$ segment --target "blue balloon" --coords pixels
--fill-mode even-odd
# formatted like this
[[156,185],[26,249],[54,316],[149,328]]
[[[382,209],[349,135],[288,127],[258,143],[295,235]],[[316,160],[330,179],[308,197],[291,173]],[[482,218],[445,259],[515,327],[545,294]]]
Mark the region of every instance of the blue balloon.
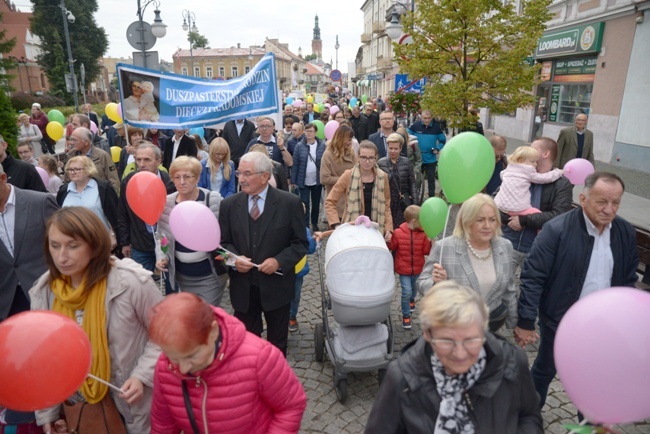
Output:
[[200,137],[204,137],[204,128],[202,127],[196,127],[191,129],[190,130],[190,135],[196,134],[200,136]]
[[287,97],[285,101],[286,104],[292,104],[294,100],[294,98],[292,97]]
[[357,105],[358,101],[356,97],[354,97],[350,100],[349,104],[351,107],[355,107]]

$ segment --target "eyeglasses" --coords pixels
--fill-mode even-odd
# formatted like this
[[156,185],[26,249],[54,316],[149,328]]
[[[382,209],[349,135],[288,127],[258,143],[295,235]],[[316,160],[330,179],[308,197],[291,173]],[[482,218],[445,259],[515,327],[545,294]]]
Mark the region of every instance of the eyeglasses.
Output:
[[462,341],[457,341],[450,339],[436,339],[432,338],[430,341],[437,348],[442,351],[452,351],[457,345],[461,345],[468,351],[473,351],[477,350],[482,347],[486,339],[484,336],[479,338],[472,338],[466,339]]
[[265,172],[241,172],[238,170],[235,171],[235,176],[243,178],[248,178],[254,175],[261,174]]
[[69,138],[68,137],[67,141],[74,144],[75,142],[76,144],[79,140],[75,138],[71,138],[73,137]]
[[177,175],[173,177],[173,181],[176,182],[180,182],[182,181],[187,182],[197,177],[193,175],[192,175]]
[[65,172],[70,173],[75,173],[75,174],[83,171],[85,169],[81,168],[69,168],[65,170],[67,171]]
[[384,121],[393,120],[392,116],[391,118],[381,118],[380,121]]
[[360,155],[359,160],[366,162],[372,162],[376,161],[376,157],[371,157],[361,156]]
[[33,151],[27,150],[25,151],[18,151],[18,154],[21,155],[26,155],[32,152]]
[[268,129],[274,127],[271,125],[259,125],[258,128],[263,129]]

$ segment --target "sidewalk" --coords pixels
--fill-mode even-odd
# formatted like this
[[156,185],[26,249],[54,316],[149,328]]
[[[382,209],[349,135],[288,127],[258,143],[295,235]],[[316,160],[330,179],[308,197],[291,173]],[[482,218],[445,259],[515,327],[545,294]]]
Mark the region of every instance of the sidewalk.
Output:
[[[602,171],[608,171],[618,175],[623,179],[626,184],[626,191],[623,196],[618,214],[632,224],[645,230],[650,231],[650,174],[613,165],[596,160],[596,169]],[[529,144],[520,140],[506,137],[507,143],[507,154],[511,154],[518,146]],[[579,196],[582,190],[581,186],[574,186],[573,195],[574,202],[579,203]]]

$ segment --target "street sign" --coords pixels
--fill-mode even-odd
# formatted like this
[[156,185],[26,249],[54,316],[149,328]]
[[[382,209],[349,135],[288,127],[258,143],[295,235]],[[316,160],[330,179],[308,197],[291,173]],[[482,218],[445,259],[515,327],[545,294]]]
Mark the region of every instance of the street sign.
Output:
[[150,50],[155,44],[157,39],[151,31],[151,27],[149,23],[143,22],[141,27],[139,21],[135,21],[128,26],[126,34],[127,36],[127,40],[132,47],[138,50]]
[[[145,67],[152,69],[159,69],[159,57],[157,51],[146,51],[144,57],[142,52],[136,51],[138,52],[132,52],[133,60],[133,64],[136,66]],[[145,55],[146,57],[146,67],[145,65]]]
[[423,88],[426,83],[426,77],[418,80],[410,80],[407,74],[395,74],[395,92],[423,93]]
[[341,81],[342,75],[340,71],[341,70],[335,69],[331,71],[330,75],[330,79],[333,81]]

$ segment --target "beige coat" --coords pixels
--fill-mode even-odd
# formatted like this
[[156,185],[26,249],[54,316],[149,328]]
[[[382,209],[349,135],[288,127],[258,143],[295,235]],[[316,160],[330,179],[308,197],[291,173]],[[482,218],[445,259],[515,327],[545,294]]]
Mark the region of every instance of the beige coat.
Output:
[[[328,195],[325,204],[325,208],[329,226],[343,222],[348,222],[347,215],[347,198],[349,193],[350,187],[352,170],[346,170]],[[384,183],[385,207],[385,225],[384,232],[393,232],[393,224],[390,206],[391,201],[390,196],[389,178],[386,174]],[[339,200],[343,200],[344,208],[343,212],[339,214],[336,206]],[[361,208],[361,213],[364,214],[364,204],[362,199]]]
[[[141,434],[150,432],[150,411],[152,395],[154,368],[161,351],[158,346],[149,341],[147,330],[150,309],[163,299],[157,286],[151,278],[151,273],[130,259],[119,260],[114,258],[115,264],[109,273],[107,281],[106,308],[106,316],[111,367],[111,383],[120,387],[128,378],[135,377],[144,384],[144,397],[130,406],[114,392],[110,391],[120,413],[125,419],[129,434]],[[54,298],[48,283],[49,272],[46,272],[34,285],[30,291],[32,310],[51,310]],[[38,425],[57,421],[61,405],[35,412]]]
[[[320,176],[320,183],[325,187],[326,197],[327,197],[341,176],[345,171],[355,166],[357,158],[355,154],[345,156],[341,161],[337,161],[330,150],[326,149],[321,159]],[[344,198],[341,198],[336,205],[338,215],[343,215],[346,204]]]

